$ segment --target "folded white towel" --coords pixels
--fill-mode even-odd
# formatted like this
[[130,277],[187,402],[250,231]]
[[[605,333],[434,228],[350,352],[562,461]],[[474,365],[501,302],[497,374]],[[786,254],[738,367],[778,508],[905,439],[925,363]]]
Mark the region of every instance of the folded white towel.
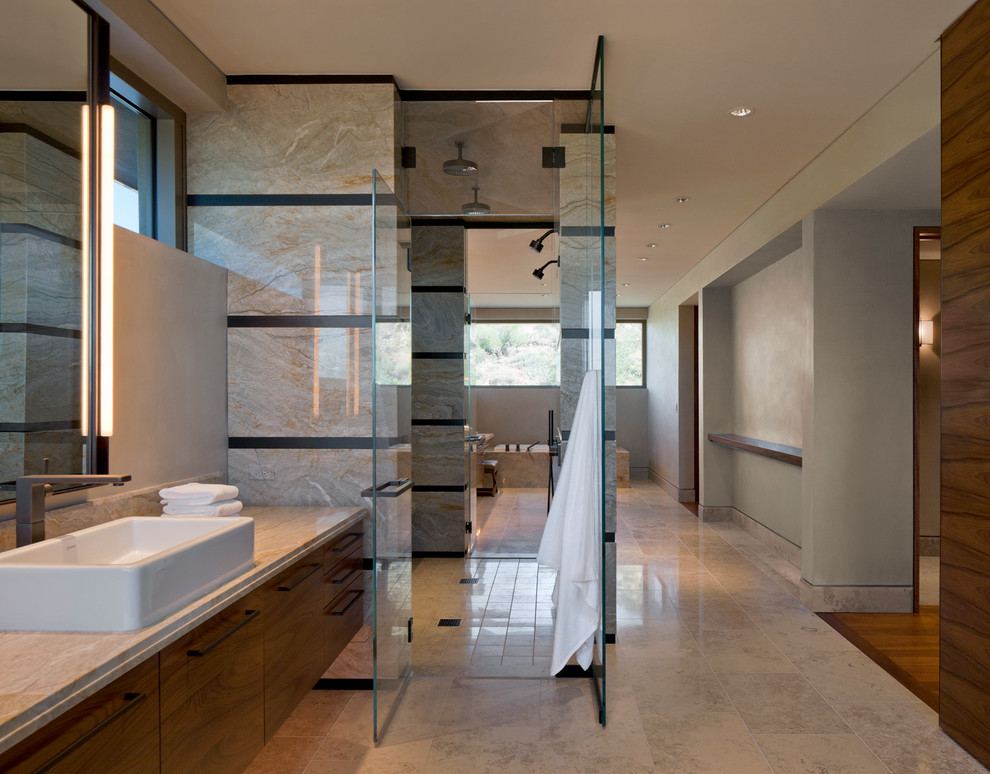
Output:
[[163,509],[163,516],[188,517],[217,517],[230,516],[236,514],[242,510],[243,504],[239,499],[211,504],[184,504],[166,503]]
[[189,483],[174,487],[164,488],[158,492],[163,501],[174,503],[206,505],[218,502],[237,499],[238,493],[237,486],[213,484]]

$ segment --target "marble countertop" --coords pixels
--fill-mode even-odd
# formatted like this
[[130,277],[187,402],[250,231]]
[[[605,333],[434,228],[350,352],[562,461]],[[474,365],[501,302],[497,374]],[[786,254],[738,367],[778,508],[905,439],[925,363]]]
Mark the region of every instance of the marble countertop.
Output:
[[101,633],[0,631],[0,753],[160,650],[222,609],[256,588],[312,549],[326,542],[362,519],[367,512],[361,508],[294,507],[246,507],[241,514],[255,519],[255,568],[212,591],[156,624],[135,631]]

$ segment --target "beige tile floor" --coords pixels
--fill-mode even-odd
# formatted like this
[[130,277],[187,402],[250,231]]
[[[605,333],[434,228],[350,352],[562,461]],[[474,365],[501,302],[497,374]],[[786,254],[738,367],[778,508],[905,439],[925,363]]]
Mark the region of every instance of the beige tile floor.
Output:
[[[413,640],[416,673],[381,747],[371,742],[371,695],[366,692],[312,692],[255,761],[250,774],[316,774],[322,772],[513,772],[725,774],[965,774],[987,771],[938,729],[936,714],[795,600],[753,562],[723,538],[650,483],[637,481],[619,493],[617,645],[607,647],[608,725],[598,725],[589,681],[528,676],[546,651],[545,594],[553,579],[527,561],[425,560],[414,568],[414,611],[423,632]],[[427,631],[433,617],[462,617],[471,632],[438,634]],[[458,584],[459,577],[480,577],[483,584]],[[506,679],[481,674],[524,675]],[[493,632],[484,631],[490,612]],[[531,620],[532,634],[521,634]]]
[[473,555],[477,556],[536,556],[547,517],[547,498],[546,489],[503,488],[496,497],[479,496],[476,515],[479,530]]

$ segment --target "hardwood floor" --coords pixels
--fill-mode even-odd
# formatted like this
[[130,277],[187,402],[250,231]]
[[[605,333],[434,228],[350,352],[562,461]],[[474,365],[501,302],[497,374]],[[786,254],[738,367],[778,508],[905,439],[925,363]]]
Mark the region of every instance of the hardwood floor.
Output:
[[874,613],[818,613],[819,616],[937,712],[939,708],[939,606],[923,606],[918,614]]

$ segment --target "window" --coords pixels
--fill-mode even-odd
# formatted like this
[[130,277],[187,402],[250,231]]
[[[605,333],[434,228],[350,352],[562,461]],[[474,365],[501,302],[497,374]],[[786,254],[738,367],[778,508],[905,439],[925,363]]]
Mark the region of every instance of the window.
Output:
[[111,61],[111,100],[115,113],[115,154],[114,223],[180,249],[186,248],[184,155],[185,113],[117,62]]
[[559,350],[560,326],[556,323],[529,323],[474,323],[470,326],[471,344],[470,356],[471,384],[477,386],[559,386]]
[[615,335],[616,341],[616,386],[625,387],[642,387],[644,383],[643,357],[644,351],[644,324],[641,320],[636,322],[617,322]]

